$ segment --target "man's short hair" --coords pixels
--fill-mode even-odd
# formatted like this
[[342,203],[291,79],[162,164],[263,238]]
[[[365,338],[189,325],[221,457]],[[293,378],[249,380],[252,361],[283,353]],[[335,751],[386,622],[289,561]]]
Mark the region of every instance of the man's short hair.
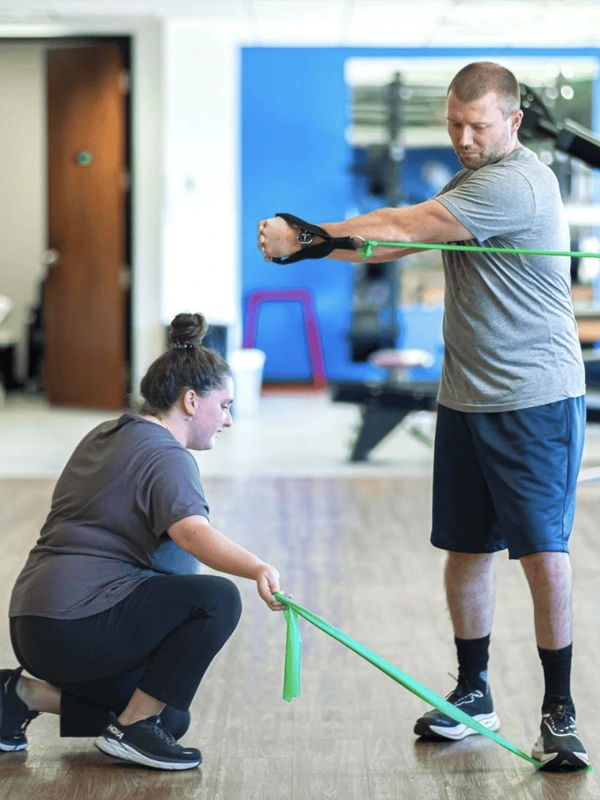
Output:
[[505,117],[520,108],[520,87],[515,75],[509,70],[499,64],[492,62],[484,61],[480,62],[474,62],[461,69],[452,80],[448,88],[448,95],[452,92],[461,102],[472,102],[479,99],[492,91],[496,93],[500,101]]

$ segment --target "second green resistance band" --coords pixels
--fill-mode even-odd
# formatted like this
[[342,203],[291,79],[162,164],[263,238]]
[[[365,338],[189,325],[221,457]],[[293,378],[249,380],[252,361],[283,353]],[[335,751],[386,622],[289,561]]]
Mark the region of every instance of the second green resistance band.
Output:
[[512,248],[446,244],[428,243],[384,242],[373,240],[365,240],[363,244],[359,249],[362,258],[366,259],[373,255],[375,248],[379,246],[428,250],[432,249],[437,250],[490,253],[501,253],[523,255],[556,256],[587,258],[600,258],[600,253],[596,252],[562,251]]
[[315,626],[369,662],[421,699],[441,712],[481,734],[530,763],[539,768],[542,764],[494,732],[490,730],[464,712],[363,645],[291,599],[280,593],[275,593],[275,597],[288,607],[284,612],[288,624],[284,678],[284,699],[289,702],[300,694],[301,645],[297,615],[301,616]]

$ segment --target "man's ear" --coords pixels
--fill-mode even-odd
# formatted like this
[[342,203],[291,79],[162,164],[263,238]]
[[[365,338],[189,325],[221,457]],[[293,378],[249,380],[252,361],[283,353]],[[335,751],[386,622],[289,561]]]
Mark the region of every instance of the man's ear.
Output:
[[523,117],[523,110],[519,110],[512,113],[511,118],[512,116],[511,123],[511,132],[516,132],[520,127]]

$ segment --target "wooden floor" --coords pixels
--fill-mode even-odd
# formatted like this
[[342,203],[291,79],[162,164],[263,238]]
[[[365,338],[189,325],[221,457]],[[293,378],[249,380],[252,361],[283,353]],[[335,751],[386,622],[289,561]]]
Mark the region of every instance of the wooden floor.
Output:
[[[249,582],[240,581],[246,607],[238,630],[211,668],[194,702],[192,727],[183,743],[201,747],[205,761],[199,769],[181,773],[158,772],[112,762],[85,739],[59,739],[57,718],[45,714],[31,725],[28,752],[0,755],[0,800],[92,800],[109,798],[151,800],[391,800],[395,798],[457,800],[512,798],[581,800],[600,797],[599,773],[545,775],[490,741],[477,736],[460,743],[426,744],[412,736],[412,724],[425,708],[421,701],[364,661],[307,623],[302,623],[304,646],[302,696],[288,705],[281,698],[285,631],[284,616],[267,611]],[[441,583],[443,556],[428,545],[430,481],[415,479],[291,479],[215,480],[205,481],[215,525],[280,568],[284,587],[298,601],[443,695],[452,687],[455,659]],[[520,567],[500,556],[497,573],[497,611],[492,644],[491,680],[504,737],[528,752],[538,734],[542,681],[533,637],[531,605]],[[600,485],[590,484],[581,488],[573,544],[575,579],[576,643],[574,685],[581,733],[593,762],[600,766],[600,726],[596,726],[599,708],[600,616]],[[4,610],[15,577],[48,509],[52,481],[4,480],[0,482],[0,602]],[[0,632],[0,665],[14,666],[5,619]]]

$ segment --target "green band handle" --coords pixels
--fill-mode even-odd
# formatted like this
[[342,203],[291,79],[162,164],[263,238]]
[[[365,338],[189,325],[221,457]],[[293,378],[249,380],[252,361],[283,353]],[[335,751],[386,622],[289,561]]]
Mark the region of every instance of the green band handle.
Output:
[[362,258],[366,259],[373,255],[375,248],[379,246],[415,249],[457,251],[466,252],[499,253],[522,255],[555,256],[586,258],[600,258],[600,253],[596,252],[563,251],[494,247],[429,243],[387,242],[381,242],[374,240],[366,240],[359,250]]
[[281,593],[274,594],[277,600],[288,607],[284,612],[288,626],[287,635],[284,680],[284,700],[289,702],[300,694],[301,645],[297,615],[301,616],[309,622],[365,659],[421,699],[446,715],[485,736],[538,768],[543,767],[542,763],[533,758],[492,731],[446,700],[343,632]]

